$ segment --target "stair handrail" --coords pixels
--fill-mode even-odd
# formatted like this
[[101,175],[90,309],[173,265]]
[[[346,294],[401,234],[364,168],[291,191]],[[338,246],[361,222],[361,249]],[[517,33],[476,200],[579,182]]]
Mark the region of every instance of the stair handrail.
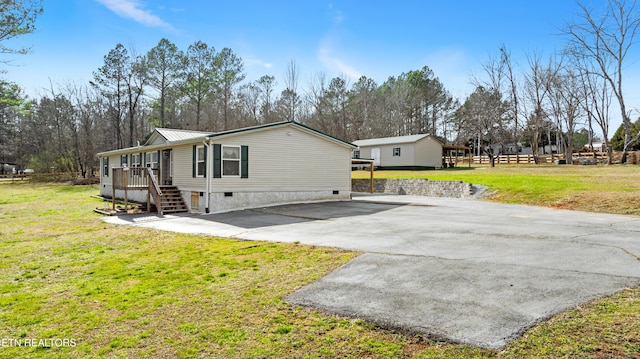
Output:
[[161,200],[162,192],[155,177],[151,168],[147,166],[147,170],[148,184],[149,190],[155,201],[158,214],[163,215],[162,211]]

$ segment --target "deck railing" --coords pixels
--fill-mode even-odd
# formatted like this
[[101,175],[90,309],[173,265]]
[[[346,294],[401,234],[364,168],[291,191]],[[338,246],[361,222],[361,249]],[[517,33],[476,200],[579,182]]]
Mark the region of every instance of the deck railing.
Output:
[[115,200],[115,190],[124,190],[125,208],[128,201],[127,190],[147,190],[147,208],[149,209],[151,205],[151,198],[152,196],[159,214],[162,214],[161,205],[161,200],[162,192],[157,180],[157,169],[154,169],[146,167],[114,167],[112,170],[112,183],[113,197]]
[[162,211],[161,200],[162,193],[152,169],[147,167],[148,190],[147,203],[147,207],[149,211],[150,207],[150,196],[153,196],[157,210],[158,214],[163,215]]
[[154,177],[157,170],[144,167],[114,167],[112,170],[113,176],[112,183],[115,189],[139,189],[143,190],[148,188],[149,185],[148,176],[149,171]]

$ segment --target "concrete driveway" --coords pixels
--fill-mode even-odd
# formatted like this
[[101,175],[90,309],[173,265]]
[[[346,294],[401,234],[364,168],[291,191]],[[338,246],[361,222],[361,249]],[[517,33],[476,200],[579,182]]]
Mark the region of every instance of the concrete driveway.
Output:
[[499,350],[531,327],[566,309],[640,284],[640,217],[623,216],[548,209],[539,207],[500,204],[481,201],[405,196],[359,195],[353,201],[290,205],[212,215],[180,215],[160,217],[152,215],[109,217],[104,221],[180,232],[205,234],[243,239],[290,242],[358,250],[365,253],[321,279],[295,292],[285,299],[291,303],[315,307],[328,312],[365,319],[384,327],[422,334],[438,339]]

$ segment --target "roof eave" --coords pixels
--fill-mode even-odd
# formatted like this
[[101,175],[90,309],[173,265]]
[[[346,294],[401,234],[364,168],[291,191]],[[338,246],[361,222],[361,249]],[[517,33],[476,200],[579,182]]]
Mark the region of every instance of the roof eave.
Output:
[[209,139],[218,138],[222,138],[236,135],[241,133],[261,131],[275,127],[288,126],[294,126],[300,129],[324,138],[333,142],[349,148],[355,149],[357,146],[349,142],[340,139],[299,123],[292,121],[285,121],[281,122],[278,122],[256,126],[216,133],[205,136]]
[[142,152],[146,152],[150,150],[157,150],[170,147],[188,144],[201,143],[207,139],[206,135],[202,137],[164,143],[165,144],[148,145],[144,145],[108,151],[97,153],[97,157],[102,157],[106,155],[116,155],[120,154]]

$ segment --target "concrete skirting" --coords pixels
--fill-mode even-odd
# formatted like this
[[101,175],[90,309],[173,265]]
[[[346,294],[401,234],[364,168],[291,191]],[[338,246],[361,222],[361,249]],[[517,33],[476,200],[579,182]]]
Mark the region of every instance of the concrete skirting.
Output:
[[[466,198],[471,196],[472,192],[472,185],[461,181],[436,181],[419,178],[417,179],[374,179],[374,193],[381,193],[437,197]],[[369,192],[370,180],[366,179],[352,179],[352,192]]]
[[[349,200],[351,196],[351,191],[295,191],[291,192],[218,192],[210,193],[210,198],[209,213],[216,213],[253,208],[278,205],[296,203],[313,202],[331,200]],[[186,199],[189,197],[182,195]],[[201,208],[204,204],[200,203]]]
[[[131,190],[131,189],[127,191],[127,197],[129,201],[139,203],[147,203],[147,190]],[[100,195],[105,198],[111,198],[113,194],[111,184],[103,184],[100,191]],[[115,192],[115,198],[117,199],[124,200],[124,190],[117,189]],[[152,196],[151,201],[155,205],[155,201]]]

